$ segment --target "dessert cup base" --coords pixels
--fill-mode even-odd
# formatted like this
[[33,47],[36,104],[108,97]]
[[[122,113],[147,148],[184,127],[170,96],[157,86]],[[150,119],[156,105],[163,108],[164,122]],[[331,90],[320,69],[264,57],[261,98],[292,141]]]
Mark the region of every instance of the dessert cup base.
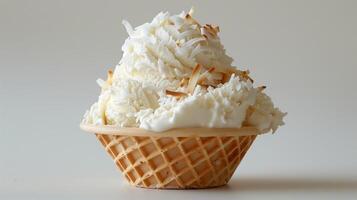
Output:
[[112,158],[129,183],[131,185],[142,188],[159,189],[204,189],[226,185],[232,176],[235,170],[241,161],[255,139],[257,135],[233,136],[198,137],[194,136],[191,137],[145,136],[112,135],[108,134],[96,134],[98,139]]

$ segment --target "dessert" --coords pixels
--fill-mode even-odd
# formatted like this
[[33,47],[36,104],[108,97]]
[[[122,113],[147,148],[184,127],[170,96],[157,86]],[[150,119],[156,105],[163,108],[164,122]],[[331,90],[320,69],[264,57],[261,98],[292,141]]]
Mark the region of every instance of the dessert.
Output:
[[144,24],[133,29],[129,23],[122,21],[129,35],[122,48],[124,55],[114,71],[109,71],[107,80],[97,80],[102,90],[99,98],[86,113],[81,125],[82,129],[96,133],[98,138],[112,157],[119,168],[131,184],[141,187],[158,188],[201,188],[212,187],[226,184],[244,155],[257,135],[271,131],[275,132],[279,126],[283,125],[283,117],[287,115],[274,106],[269,96],[264,93],[265,86],[254,87],[248,70],[242,70],[232,65],[232,58],[227,55],[218,35],[220,29],[217,25],[201,24],[192,17],[193,10],[187,13],[183,12],[177,16],[161,12],[149,23]]

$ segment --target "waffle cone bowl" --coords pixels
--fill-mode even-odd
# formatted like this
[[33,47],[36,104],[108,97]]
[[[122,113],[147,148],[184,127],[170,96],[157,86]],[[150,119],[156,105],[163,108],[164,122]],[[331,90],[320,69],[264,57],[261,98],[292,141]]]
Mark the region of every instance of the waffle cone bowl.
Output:
[[215,128],[180,128],[158,133],[136,128],[119,128],[112,126],[95,126],[82,124],[81,127],[85,131],[94,133],[102,145],[112,158],[117,166],[131,185],[138,187],[164,189],[175,189],[208,188],[221,186],[227,184],[239,164],[260,131],[252,127],[244,127],[239,129]]

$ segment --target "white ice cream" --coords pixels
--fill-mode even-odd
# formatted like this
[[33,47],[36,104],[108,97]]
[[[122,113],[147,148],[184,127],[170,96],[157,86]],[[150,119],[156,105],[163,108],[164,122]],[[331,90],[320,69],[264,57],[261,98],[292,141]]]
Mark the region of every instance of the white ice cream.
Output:
[[[232,66],[232,59],[228,56],[218,36],[219,28],[211,25],[201,25],[192,18],[192,13],[183,13],[171,16],[167,13],[160,13],[150,22],[133,29],[127,21],[123,22],[129,35],[122,48],[123,56],[115,70],[113,76],[109,81],[97,80],[103,91],[98,100],[85,115],[83,123],[99,125],[115,125],[119,127],[138,127],[149,130],[159,132],[174,128],[186,127],[239,128],[243,126],[255,126],[260,130],[266,132],[271,130],[275,131],[283,122],[284,113],[275,108],[269,97],[263,93],[261,88],[254,88],[252,82],[241,73],[243,72]],[[201,67],[198,72],[200,80],[205,80],[199,84],[193,81],[192,72],[198,63]],[[169,95],[166,90],[185,93],[185,96],[180,97]],[[196,83],[193,90],[189,92],[190,83],[182,84],[182,80],[187,80]]]

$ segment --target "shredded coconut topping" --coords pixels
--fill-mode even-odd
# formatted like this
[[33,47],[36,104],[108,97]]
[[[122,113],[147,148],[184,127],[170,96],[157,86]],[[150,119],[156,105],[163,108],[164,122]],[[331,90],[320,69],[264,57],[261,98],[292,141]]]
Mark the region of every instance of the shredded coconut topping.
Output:
[[193,9],[187,13],[183,12],[178,15],[171,15],[167,12],[161,12],[150,22],[134,28],[126,21],[122,22],[129,35],[122,47],[123,55],[114,72],[109,71],[107,81],[97,80],[102,90],[99,100],[86,112],[83,123],[101,125],[115,125],[119,127],[138,127],[159,132],[173,128],[186,127],[239,128],[243,126],[254,126],[263,131],[275,130],[283,124],[282,118],[286,115],[274,107],[269,97],[263,93],[265,86],[253,88],[253,80],[249,75],[249,71],[242,71],[232,65],[232,58],[227,55],[218,35],[220,28],[215,25],[206,24],[202,25],[192,17]]

